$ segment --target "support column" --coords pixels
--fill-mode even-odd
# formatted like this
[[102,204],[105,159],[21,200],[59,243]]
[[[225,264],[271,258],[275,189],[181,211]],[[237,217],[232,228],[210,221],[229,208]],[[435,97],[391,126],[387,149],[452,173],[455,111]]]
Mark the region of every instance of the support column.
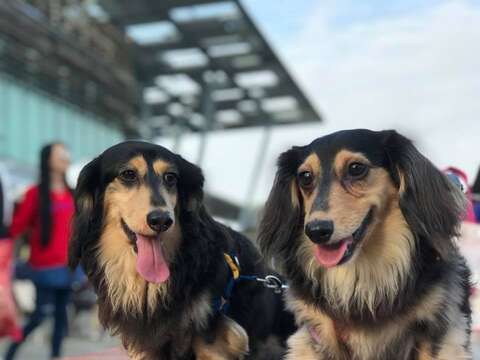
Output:
[[202,83],[202,87],[201,106],[203,115],[205,119],[205,123],[202,129],[201,133],[199,149],[196,164],[199,166],[201,166],[204,159],[208,140],[208,134],[213,128],[215,120],[215,105],[211,96],[212,89],[212,85],[208,79],[204,79]]
[[184,129],[182,125],[180,124],[178,124],[174,126],[174,132],[172,150],[173,152],[178,153],[180,152],[182,137]]
[[260,144],[256,158],[253,169],[248,185],[244,204],[240,214],[239,222],[242,230],[244,230],[248,228],[250,224],[250,217],[251,213],[254,209],[253,207],[254,203],[254,199],[259,182],[261,173],[264,166],[268,150],[271,140],[272,127],[270,125],[266,125],[263,129],[263,131]]

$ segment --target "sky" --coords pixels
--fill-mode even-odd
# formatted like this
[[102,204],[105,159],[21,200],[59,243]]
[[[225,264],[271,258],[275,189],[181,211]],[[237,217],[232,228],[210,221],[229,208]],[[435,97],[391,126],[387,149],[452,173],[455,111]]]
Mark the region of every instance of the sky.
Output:
[[[304,126],[287,126],[273,131],[262,171],[253,174],[253,166],[262,141],[262,130],[243,130],[217,133],[209,136],[205,161],[201,164],[205,171],[207,190],[241,204],[247,203],[258,205],[263,203],[272,184],[276,157],[293,145],[304,145],[321,136],[338,130],[352,128],[395,129],[413,139],[419,149],[439,167],[454,165],[466,171],[472,182],[480,164],[480,1],[384,0],[357,1],[351,0],[243,0],[242,2],[294,77],[324,118],[323,124]],[[195,161],[198,150],[198,140],[195,135],[184,137],[180,151],[186,158]],[[256,177],[258,185],[251,199],[247,200],[248,185],[252,175]],[[167,138],[160,142],[167,146],[171,145]]]

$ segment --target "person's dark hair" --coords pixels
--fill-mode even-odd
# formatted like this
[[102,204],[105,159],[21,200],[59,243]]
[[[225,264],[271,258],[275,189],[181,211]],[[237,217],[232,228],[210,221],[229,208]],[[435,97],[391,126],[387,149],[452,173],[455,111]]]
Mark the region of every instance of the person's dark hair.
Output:
[[[50,167],[49,162],[52,150],[55,145],[63,145],[62,143],[56,142],[45,145],[41,150],[40,155],[40,169],[39,176],[40,178],[38,186],[39,192],[38,203],[39,207],[40,227],[40,242],[42,247],[46,247],[49,243],[51,232],[51,213],[50,190]],[[64,178],[66,188],[70,190],[66,181]]]
[[479,167],[476,178],[473,184],[472,189],[471,188],[472,193],[476,194],[480,194],[480,169]]

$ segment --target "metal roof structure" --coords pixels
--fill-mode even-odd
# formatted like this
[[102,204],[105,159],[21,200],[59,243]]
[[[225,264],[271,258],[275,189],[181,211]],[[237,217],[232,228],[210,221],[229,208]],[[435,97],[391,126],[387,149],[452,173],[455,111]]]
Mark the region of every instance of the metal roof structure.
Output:
[[0,3],[0,70],[78,106],[124,125],[125,131],[135,137],[137,128],[151,129],[140,134],[147,138],[185,131],[206,131],[256,126],[292,124],[320,121],[321,117],[301,90],[238,0],[5,0]]
[[142,117],[154,131],[154,135],[163,134],[175,124],[194,131],[206,131],[256,126],[292,124],[321,121],[321,117],[301,90],[238,0],[96,0],[112,25],[120,28],[131,40],[138,80],[143,89]]

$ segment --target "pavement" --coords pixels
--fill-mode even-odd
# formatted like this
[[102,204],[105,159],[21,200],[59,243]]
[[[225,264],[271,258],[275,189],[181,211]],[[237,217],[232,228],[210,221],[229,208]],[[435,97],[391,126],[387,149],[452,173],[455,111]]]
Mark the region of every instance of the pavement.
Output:
[[[67,337],[64,343],[64,356],[63,360],[128,360],[121,348],[119,341],[107,335],[105,335],[100,338],[95,339],[76,336]],[[49,347],[47,334],[48,332],[48,327],[43,327],[36,332],[20,349],[17,356],[16,360],[49,360]],[[474,360],[480,360],[480,335],[473,336],[474,346]],[[0,354],[3,354],[8,344],[4,340],[0,344]]]
[[[70,324],[69,336],[66,337],[63,346],[63,356],[68,357],[78,357],[74,360],[86,359],[84,355],[93,353],[104,352],[116,348],[120,348],[120,342],[103,331],[98,323],[96,313],[92,312],[81,312]],[[18,351],[16,360],[45,360],[49,359],[50,351],[50,334],[52,333],[53,321],[49,319],[37,329],[31,335]],[[9,344],[8,340],[2,339],[0,342],[0,360]],[[111,360],[120,360],[119,356],[114,357],[102,357],[102,360],[106,359]],[[94,360],[94,358],[89,358],[89,360]]]
[[[112,356],[111,350],[120,348],[119,342],[117,340],[110,337],[106,337],[100,340],[89,339],[74,337],[67,337],[63,345],[63,354],[65,358],[72,358],[78,360],[83,359],[87,360],[86,354],[91,354],[105,351],[106,355],[101,357],[102,360],[120,360],[122,356],[116,356],[121,353],[116,351],[115,356]],[[50,353],[50,346],[46,337],[36,335],[31,339],[28,340],[19,350],[16,357],[17,360],[48,360]],[[0,353],[3,354],[8,345],[7,341],[3,341],[0,345]],[[99,357],[88,357],[89,360],[93,360]],[[108,352],[110,352],[110,356],[108,356]],[[0,359],[2,359],[1,354]]]

